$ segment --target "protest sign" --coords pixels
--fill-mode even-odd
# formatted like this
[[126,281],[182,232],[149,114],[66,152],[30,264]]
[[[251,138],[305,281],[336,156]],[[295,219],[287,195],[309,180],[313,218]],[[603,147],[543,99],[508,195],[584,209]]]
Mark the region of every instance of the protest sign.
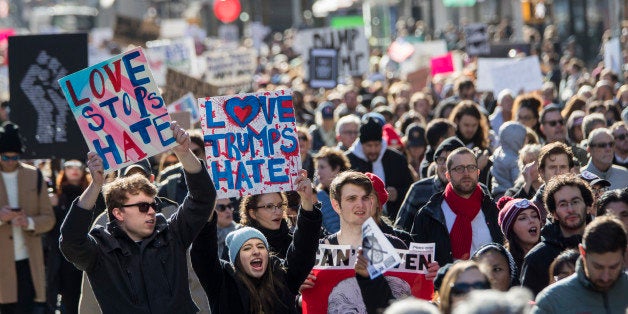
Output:
[[194,75],[198,68],[196,58],[196,53],[194,41],[191,37],[173,40],[168,39],[151,41],[146,42],[147,47],[146,52],[150,67],[157,84],[160,86],[166,85],[166,78],[167,68],[171,68],[184,73]]
[[114,41],[124,44],[129,44],[143,46],[149,41],[159,38],[160,32],[160,26],[153,20],[136,18],[132,17],[117,15],[115,24],[113,37]]
[[210,84],[178,71],[168,68],[166,74],[166,84],[163,88],[164,94],[163,96],[166,103],[172,103],[183,97],[190,92],[197,98],[216,95],[218,94],[214,94],[215,89]]
[[291,90],[278,90],[280,91],[202,98],[197,99],[201,116],[201,126],[203,130],[208,169],[218,194],[218,198],[241,197],[245,195],[294,190],[294,184],[301,166],[296,128],[296,123]]
[[622,50],[620,45],[620,41],[618,37],[614,37],[616,38],[612,38],[605,43],[604,44],[604,64],[605,68],[609,68],[615,73],[622,73],[622,66],[623,62],[622,57]]
[[322,28],[299,30],[296,35],[294,49],[302,55],[305,65],[309,65],[309,51],[313,48],[321,48],[334,49],[338,50],[339,76],[360,76],[368,71],[368,65],[369,51],[368,42],[362,27],[338,29],[330,28]]
[[310,79],[309,84],[311,88],[333,88],[337,85],[338,79],[338,52],[334,49],[312,49],[310,52],[310,56],[309,75]]
[[431,64],[431,75],[434,76],[441,73],[445,74],[449,73],[454,72],[454,66],[453,62],[452,53],[448,53],[444,55],[432,57],[430,62]]
[[[356,251],[349,245],[339,245],[319,244],[314,267],[312,271],[316,279],[313,289],[303,289],[303,313],[366,313],[366,310],[354,269],[356,258]],[[418,244],[410,243],[416,245],[415,250],[393,250],[401,260],[400,264],[384,273],[384,278],[388,283],[394,296],[398,299],[411,295],[420,299],[430,300],[434,291],[433,281],[424,279],[428,266],[434,259],[433,243],[429,244]],[[349,312],[348,309],[355,309]],[[428,250],[431,245],[432,250]]]
[[144,53],[141,48],[136,48],[98,64],[59,79],[59,83],[91,151],[98,153],[102,159],[105,172],[112,171],[165,151],[177,145],[170,127],[170,119],[166,107],[153,78]]
[[543,82],[543,77],[541,71],[539,62],[536,56],[521,58],[482,58],[478,59],[478,78],[476,86],[478,91],[492,91],[496,96],[504,89],[508,88],[517,93],[521,91],[528,92],[535,91],[541,89]]
[[200,120],[200,117],[197,104],[196,99],[193,94],[190,92],[185,95],[179,99],[167,106],[168,112],[171,113],[186,111],[190,113],[191,122],[194,124]]
[[430,62],[432,57],[447,54],[447,46],[445,40],[435,40],[437,41],[417,42],[413,42],[414,50],[413,54],[403,62],[399,64],[399,70],[402,75],[413,72],[421,68],[430,67]]
[[80,144],[82,140],[81,132],[70,110],[64,100],[62,92],[57,80],[66,75],[84,68],[88,66],[87,34],[57,34],[47,35],[12,36],[8,38],[10,59],[8,68],[11,105],[10,119],[20,126],[20,133],[24,140],[25,152],[23,157],[27,159],[47,158],[84,159],[87,152],[87,147]]
[[368,260],[367,270],[371,279],[376,278],[384,272],[398,265],[401,261],[400,257],[395,253],[395,249],[377,225],[372,217],[369,217],[362,225],[362,242],[363,254]]
[[179,123],[180,127],[187,130],[192,128],[191,117],[190,112],[186,111],[180,111],[178,112],[169,112],[172,121],[176,121]]
[[398,63],[400,63],[404,61],[414,53],[415,49],[412,43],[406,41],[402,38],[398,38],[388,47],[387,54],[389,55],[390,59]]
[[490,48],[488,32],[487,25],[482,23],[475,23],[471,24],[468,24],[464,26],[465,37],[466,41],[466,53],[471,56],[482,55],[486,55],[490,53]]
[[[215,87],[222,87],[238,85],[248,85],[250,89],[257,64],[256,59],[256,53],[253,49],[240,46],[235,48],[223,47],[225,48],[214,49],[203,54],[206,63],[205,78],[206,82]],[[222,93],[218,93],[214,95],[222,95]]]

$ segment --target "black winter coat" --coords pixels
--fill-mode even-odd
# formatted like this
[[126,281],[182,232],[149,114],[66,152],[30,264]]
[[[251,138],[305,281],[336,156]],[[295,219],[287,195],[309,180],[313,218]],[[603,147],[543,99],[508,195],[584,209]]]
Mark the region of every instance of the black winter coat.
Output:
[[[237,277],[232,264],[218,257],[216,226],[217,219],[214,215],[203,229],[192,245],[191,260],[194,270],[207,295],[212,314],[233,313],[248,313],[250,309],[250,294],[243,282]],[[275,256],[270,256],[269,266],[273,274],[275,282],[281,283],[285,289],[275,286],[279,299],[275,304],[274,313],[296,313],[295,298],[298,293],[298,289],[314,266],[322,217],[319,202],[311,212],[300,210],[293,241],[288,250],[286,259],[282,260]]]
[[[453,258],[451,250],[451,244],[444,214],[442,210],[441,205],[444,199],[444,191],[433,195],[429,202],[416,213],[411,233],[414,238],[414,242],[421,243],[435,243],[435,260],[439,263],[440,267],[453,262]],[[483,213],[493,242],[503,244],[504,242],[504,236],[498,224],[498,210],[486,188],[482,186],[483,194],[481,209]]]
[[526,255],[521,269],[521,273],[520,277],[522,285],[530,289],[536,295],[549,285],[549,267],[553,260],[562,252],[567,249],[577,248],[582,239],[582,235],[575,235],[568,238],[564,238],[558,222],[545,225],[542,230],[541,242],[532,248]]
[[189,188],[189,193],[182,205],[168,220],[161,214],[156,215],[156,224],[154,232],[138,244],[134,241],[114,222],[108,223],[106,228],[98,225],[88,233],[92,218],[92,211],[78,207],[75,200],[61,227],[60,249],[68,261],[72,262],[78,269],[85,271],[92,285],[95,295],[104,314],[139,313],[195,313],[199,311],[190,297],[186,253],[188,248],[209,217],[215,202],[216,193],[207,171],[201,171],[196,174],[185,173]]

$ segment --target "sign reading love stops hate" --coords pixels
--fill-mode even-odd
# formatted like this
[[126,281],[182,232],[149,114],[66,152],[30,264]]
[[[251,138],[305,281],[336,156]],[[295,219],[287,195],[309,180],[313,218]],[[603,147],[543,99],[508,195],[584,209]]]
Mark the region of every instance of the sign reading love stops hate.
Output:
[[109,172],[115,170],[165,151],[178,145],[170,128],[171,119],[151,72],[144,52],[138,47],[95,65],[69,75],[58,80],[60,86],[81,130],[90,150],[99,154],[103,161],[104,171]]
[[213,180],[219,198],[235,197],[272,192],[294,190],[294,184],[301,166],[295,115],[292,100],[292,90],[283,90],[246,94],[201,98],[197,99],[201,116],[201,126],[203,130],[208,171]]

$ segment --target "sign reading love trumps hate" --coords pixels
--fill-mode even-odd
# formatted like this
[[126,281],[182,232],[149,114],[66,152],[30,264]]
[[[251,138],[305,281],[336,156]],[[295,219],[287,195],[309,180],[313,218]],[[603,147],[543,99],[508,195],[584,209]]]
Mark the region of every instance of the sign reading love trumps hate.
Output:
[[213,180],[219,198],[234,197],[272,192],[293,190],[301,164],[296,129],[296,123],[291,90],[278,90],[280,91],[202,98],[198,99],[205,144],[208,171]]
[[90,67],[59,79],[59,83],[90,149],[99,154],[103,161],[103,166],[106,172],[115,170],[165,151],[177,145],[170,127],[171,120],[168,114],[166,105],[161,97],[145,56],[141,48],[136,48]]

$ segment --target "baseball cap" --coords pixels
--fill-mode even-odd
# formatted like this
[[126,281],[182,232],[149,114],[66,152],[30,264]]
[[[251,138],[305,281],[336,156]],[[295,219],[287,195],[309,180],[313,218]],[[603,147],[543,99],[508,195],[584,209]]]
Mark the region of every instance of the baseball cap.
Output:
[[406,128],[406,132],[403,141],[407,147],[414,147],[427,146],[425,135],[425,130],[420,124],[416,123],[412,123]]
[[121,173],[123,177],[125,177],[135,173],[138,171],[141,171],[142,175],[149,177],[152,173],[150,162],[149,163],[148,159],[144,159],[130,165],[125,168],[121,169]]
[[321,114],[323,119],[333,119],[334,117],[334,107],[332,103],[330,102],[323,102],[322,104],[321,102],[320,108]]
[[601,178],[595,174],[589,171],[585,170],[583,170],[579,175],[581,179],[582,179],[588,182],[590,186],[595,186],[593,185],[601,184],[602,187],[608,187],[612,186],[610,182],[606,180]]

